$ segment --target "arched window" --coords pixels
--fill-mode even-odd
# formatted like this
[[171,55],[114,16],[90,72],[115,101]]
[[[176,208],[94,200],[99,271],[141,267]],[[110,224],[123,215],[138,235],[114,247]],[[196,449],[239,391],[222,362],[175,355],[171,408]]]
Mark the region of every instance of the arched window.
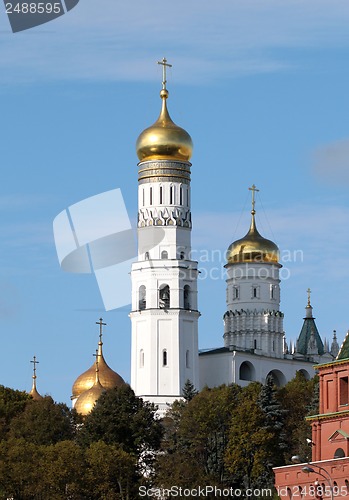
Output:
[[184,251],[181,251],[180,254],[180,260],[184,260],[185,256],[185,255]]
[[240,366],[239,372],[239,376],[240,380],[250,381],[254,381],[255,379],[255,369],[253,365],[248,361],[244,361]]
[[188,350],[186,350],[186,368],[190,368],[190,351]]
[[335,451],[334,458],[343,458],[345,457],[345,453],[343,449],[341,448],[339,448]]
[[139,310],[145,310],[146,308],[146,287],[143,285],[142,284],[139,288]]
[[145,260],[149,260],[149,252],[145,252]]
[[159,307],[163,309],[166,309],[170,307],[170,289],[168,285],[162,285],[159,290]]
[[185,285],[184,288],[184,309],[189,310],[190,310],[190,287],[189,285]]
[[163,362],[163,366],[167,366],[167,361],[168,363],[167,356],[167,351],[165,348],[162,353]]
[[168,259],[168,252],[164,250],[164,251],[161,252],[161,259]]
[[140,351],[140,355],[139,362],[140,368],[143,368],[144,366],[144,351],[142,348]]

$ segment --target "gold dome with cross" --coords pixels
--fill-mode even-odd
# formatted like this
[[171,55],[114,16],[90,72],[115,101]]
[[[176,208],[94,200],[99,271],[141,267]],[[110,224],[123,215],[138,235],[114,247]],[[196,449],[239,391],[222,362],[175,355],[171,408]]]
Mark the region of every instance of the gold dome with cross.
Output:
[[279,263],[279,250],[277,245],[273,242],[261,236],[257,229],[255,219],[255,192],[259,191],[254,184],[249,190],[252,192],[252,198],[251,223],[248,233],[242,238],[233,242],[229,247],[226,254],[227,264],[244,263]]
[[[101,317],[99,321],[95,323],[100,327],[98,348],[97,353],[98,362],[99,380],[104,389],[110,389],[121,386],[125,383],[122,377],[108,366],[104,358],[102,348],[103,344],[102,339],[103,333],[101,328],[107,324],[103,322]],[[95,383],[96,375],[96,366],[94,362],[91,367],[77,378],[73,385],[71,400],[76,398],[86,391],[92,388]]]
[[137,140],[136,147],[137,156],[141,162],[151,160],[160,160],[164,159],[168,160],[189,161],[192,155],[193,145],[190,135],[182,128],[176,125],[172,120],[169,114],[166,103],[169,93],[166,87],[166,69],[173,66],[168,64],[165,57],[163,60],[158,62],[163,68],[162,90],[160,92],[160,96],[162,100],[162,108],[158,119],[153,125],[145,129],[139,136]]

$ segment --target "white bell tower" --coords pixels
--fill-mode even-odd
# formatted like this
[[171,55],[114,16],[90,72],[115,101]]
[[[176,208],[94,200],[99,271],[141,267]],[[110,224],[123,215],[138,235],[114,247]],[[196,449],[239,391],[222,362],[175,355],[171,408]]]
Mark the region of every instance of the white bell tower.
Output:
[[158,120],[140,134],[136,146],[139,159],[138,216],[138,261],[132,265],[132,309],[130,316],[132,325],[131,368],[131,385],[137,396],[156,404],[161,415],[174,400],[180,398],[185,382],[189,379],[198,389],[198,320],[199,316],[197,300],[197,262],[191,260],[190,164],[193,145],[189,134],[172,122],[167,109],[166,68],[170,66],[164,58],[160,63],[164,69],[161,93],[162,107]]
[[255,219],[255,192],[259,190],[254,185],[250,188],[252,195],[251,226],[245,237],[233,242],[228,249],[227,254],[227,310],[224,316],[224,345],[232,350],[243,350],[270,357],[279,358],[284,358],[284,345],[283,314],[280,310],[280,285],[279,270],[282,266],[279,262],[279,249],[275,243],[261,236],[257,229]]

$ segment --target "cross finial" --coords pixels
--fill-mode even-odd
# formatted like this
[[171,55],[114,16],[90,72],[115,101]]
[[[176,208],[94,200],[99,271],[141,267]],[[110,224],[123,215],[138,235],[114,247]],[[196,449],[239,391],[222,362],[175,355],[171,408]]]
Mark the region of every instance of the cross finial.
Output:
[[95,323],[98,324],[100,327],[100,332],[99,334],[100,342],[102,342],[103,331],[102,330],[103,326],[105,326],[108,324],[104,323],[103,324],[103,320],[101,317],[100,320],[97,322]]
[[310,301],[311,293],[311,289],[309,288],[307,289],[308,299],[308,304],[307,304],[310,308],[311,304]]
[[34,360],[29,361],[34,364],[33,369],[33,378],[36,379],[36,365],[40,363],[36,360],[36,356],[34,354],[33,359]]
[[99,356],[98,349],[96,349],[95,354],[92,355],[96,358],[95,364],[96,362],[96,371],[99,371],[99,363],[98,358]]
[[163,70],[162,85],[162,89],[165,90],[166,90],[166,82],[167,84],[166,75],[166,68],[169,67],[169,68],[173,66],[172,65],[167,63],[167,59],[165,57],[161,60],[163,61],[158,61],[158,64],[163,66]]
[[251,212],[254,216],[255,212],[255,193],[260,191],[258,190],[254,184],[253,183],[252,187],[247,188],[251,191],[252,191],[252,210]]

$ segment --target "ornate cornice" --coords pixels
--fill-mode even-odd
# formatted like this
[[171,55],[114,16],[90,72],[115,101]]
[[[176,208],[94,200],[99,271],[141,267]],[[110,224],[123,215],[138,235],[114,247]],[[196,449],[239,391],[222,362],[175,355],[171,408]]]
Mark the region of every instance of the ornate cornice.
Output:
[[151,226],[174,226],[188,228],[192,227],[191,217],[191,213],[189,209],[182,208],[176,207],[156,207],[152,208],[140,208],[138,212],[138,226],[139,228]]
[[140,184],[152,182],[182,182],[180,183],[190,184],[190,169],[191,163],[186,162],[159,160],[161,161],[149,161],[140,163],[139,168],[138,179]]

